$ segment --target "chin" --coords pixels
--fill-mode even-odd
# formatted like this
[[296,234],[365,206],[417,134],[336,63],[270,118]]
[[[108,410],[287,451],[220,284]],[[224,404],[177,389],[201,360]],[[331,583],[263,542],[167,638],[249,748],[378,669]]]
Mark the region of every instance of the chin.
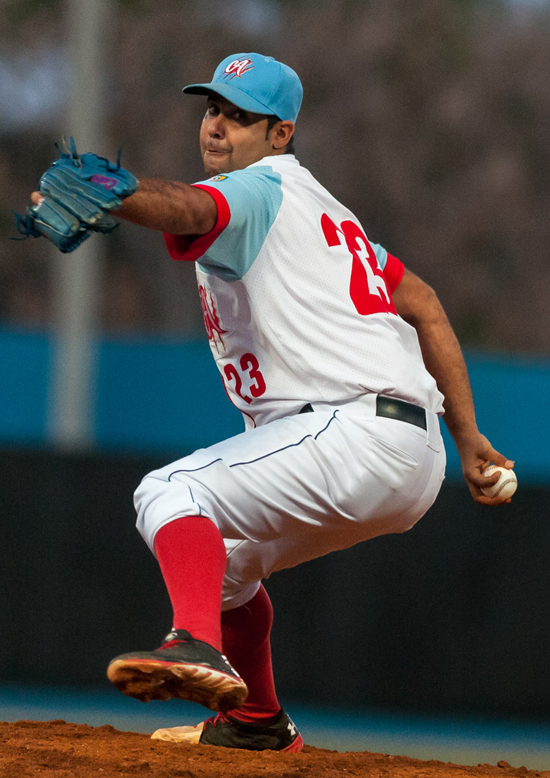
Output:
[[222,160],[207,161],[207,160],[203,158],[203,162],[205,174],[208,178],[216,175],[223,174],[227,173],[232,171],[227,169],[228,165]]

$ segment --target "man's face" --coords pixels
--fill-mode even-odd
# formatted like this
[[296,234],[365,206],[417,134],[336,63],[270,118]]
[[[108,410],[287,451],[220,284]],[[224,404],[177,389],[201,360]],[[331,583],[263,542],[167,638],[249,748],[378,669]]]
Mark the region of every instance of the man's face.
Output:
[[268,120],[265,115],[248,112],[239,108],[219,95],[212,94],[208,97],[207,110],[200,129],[200,147],[206,176],[221,174],[244,168],[253,163],[274,152],[270,138],[272,133],[267,134]]

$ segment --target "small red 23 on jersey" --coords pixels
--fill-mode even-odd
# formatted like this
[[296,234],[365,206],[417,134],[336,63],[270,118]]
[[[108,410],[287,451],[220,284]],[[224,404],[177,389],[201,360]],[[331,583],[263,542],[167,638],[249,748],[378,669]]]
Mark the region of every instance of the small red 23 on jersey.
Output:
[[[255,355],[251,353],[246,353],[240,358],[239,363],[240,371],[234,364],[230,363],[226,364],[224,368],[224,374],[227,380],[235,382],[234,390],[238,396],[248,404],[252,402],[252,397],[256,398],[265,393],[266,389],[265,379],[259,368],[259,363]],[[248,388],[248,390],[252,396],[251,398],[243,389],[243,382],[242,377],[247,375],[251,382]]]
[[358,225],[350,220],[344,220],[339,227],[326,213],[321,216],[321,225],[323,233],[329,247],[345,244],[352,256],[352,266],[350,282],[350,296],[358,313],[362,316],[377,313],[390,313],[396,315],[396,310],[387,287],[385,278],[372,248],[366,236]]

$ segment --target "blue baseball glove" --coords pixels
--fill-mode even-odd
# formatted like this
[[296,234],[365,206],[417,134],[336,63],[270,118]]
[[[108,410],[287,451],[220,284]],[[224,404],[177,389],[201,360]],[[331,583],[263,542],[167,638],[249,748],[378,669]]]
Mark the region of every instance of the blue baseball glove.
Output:
[[120,166],[120,154],[117,164],[91,153],[78,155],[73,137],[63,151],[56,143],[61,158],[53,163],[40,179],[39,190],[45,199],[38,205],[27,206],[25,218],[17,214],[17,229],[25,237],[37,237],[44,236],[51,241],[64,253],[72,252],[93,232],[110,232],[118,225],[108,212],[119,207],[124,199],[136,191],[138,184],[137,178]]

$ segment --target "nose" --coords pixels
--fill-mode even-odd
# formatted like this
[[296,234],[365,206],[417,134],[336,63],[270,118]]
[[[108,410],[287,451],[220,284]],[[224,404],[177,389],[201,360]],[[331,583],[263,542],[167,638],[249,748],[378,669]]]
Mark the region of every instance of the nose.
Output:
[[225,119],[221,111],[217,116],[208,118],[208,133],[210,137],[217,138],[223,138],[225,134]]

